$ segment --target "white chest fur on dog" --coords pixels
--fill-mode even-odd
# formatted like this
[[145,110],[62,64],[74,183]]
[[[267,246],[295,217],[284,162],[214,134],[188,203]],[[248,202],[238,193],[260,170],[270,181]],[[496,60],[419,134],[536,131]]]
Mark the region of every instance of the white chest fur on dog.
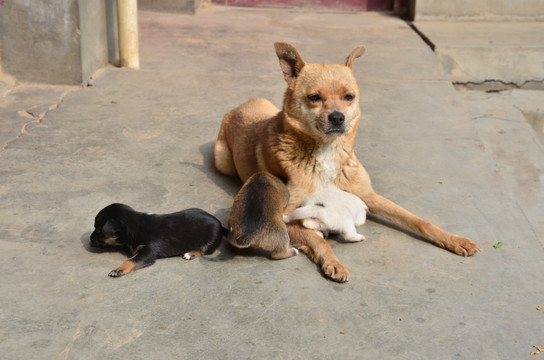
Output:
[[361,199],[354,195],[341,190],[335,187],[327,187],[316,192],[308,197],[299,208],[295,209],[292,213],[284,217],[284,221],[288,223],[297,220],[302,220],[302,225],[307,228],[323,233],[326,237],[328,232],[342,234],[346,241],[361,241],[366,239],[362,234],[358,234],[356,227],[365,223],[366,219],[367,206]]
[[333,145],[326,145],[317,149],[315,155],[316,161],[316,165],[315,169],[317,184],[316,182],[317,190],[325,189],[333,186],[334,181],[338,172],[338,165],[336,160],[334,156],[334,150],[332,149]]

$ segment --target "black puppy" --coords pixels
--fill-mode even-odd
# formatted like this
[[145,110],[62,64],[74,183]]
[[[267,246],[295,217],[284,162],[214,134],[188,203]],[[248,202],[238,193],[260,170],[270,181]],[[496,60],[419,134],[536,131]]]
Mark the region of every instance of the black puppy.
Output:
[[109,277],[118,277],[129,273],[137,269],[153,264],[157,258],[163,258],[183,255],[184,259],[190,260],[196,256],[213,253],[227,232],[222,226],[219,220],[212,215],[200,209],[189,209],[169,214],[160,215],[141,213],[124,204],[114,203],[101,210],[95,218],[94,231],[90,237],[91,245],[98,248],[117,247],[124,247],[129,249],[133,256],[120,266],[109,273]]

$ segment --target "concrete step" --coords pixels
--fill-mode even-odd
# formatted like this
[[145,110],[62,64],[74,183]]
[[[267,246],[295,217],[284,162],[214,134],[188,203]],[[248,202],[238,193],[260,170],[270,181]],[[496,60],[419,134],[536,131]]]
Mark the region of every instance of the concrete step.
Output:
[[481,22],[459,21],[416,21],[414,26],[433,48],[441,64],[453,83],[470,84],[482,84],[487,83],[501,86],[512,85],[517,87],[538,88],[544,87],[544,22]]
[[434,20],[455,19],[459,20],[510,21],[539,21],[544,20],[544,0],[459,0],[453,1],[431,0],[417,0],[416,13],[417,20]]

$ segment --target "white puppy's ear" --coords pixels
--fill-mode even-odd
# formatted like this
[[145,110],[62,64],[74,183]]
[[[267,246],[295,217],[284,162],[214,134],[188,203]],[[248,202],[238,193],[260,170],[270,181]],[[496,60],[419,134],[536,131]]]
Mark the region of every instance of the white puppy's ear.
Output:
[[291,84],[293,80],[297,77],[303,67],[306,65],[301,56],[294,46],[287,43],[280,42],[276,42],[274,45],[280,64],[285,79],[288,84]]
[[360,46],[355,47],[350,54],[346,59],[344,63],[344,65],[350,68],[352,68],[353,62],[356,58],[358,58],[363,55],[366,49],[364,46],[360,45]]

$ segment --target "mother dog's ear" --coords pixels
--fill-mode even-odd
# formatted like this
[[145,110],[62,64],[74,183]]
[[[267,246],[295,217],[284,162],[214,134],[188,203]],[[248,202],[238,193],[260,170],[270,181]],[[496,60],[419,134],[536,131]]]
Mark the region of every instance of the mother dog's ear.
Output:
[[274,45],[280,64],[285,80],[289,84],[297,77],[303,67],[306,65],[301,56],[294,46],[287,43],[280,42],[276,42]]
[[347,58],[344,63],[344,65],[350,68],[352,68],[353,62],[355,59],[363,55],[366,49],[364,46],[360,45],[360,46],[355,47]]

